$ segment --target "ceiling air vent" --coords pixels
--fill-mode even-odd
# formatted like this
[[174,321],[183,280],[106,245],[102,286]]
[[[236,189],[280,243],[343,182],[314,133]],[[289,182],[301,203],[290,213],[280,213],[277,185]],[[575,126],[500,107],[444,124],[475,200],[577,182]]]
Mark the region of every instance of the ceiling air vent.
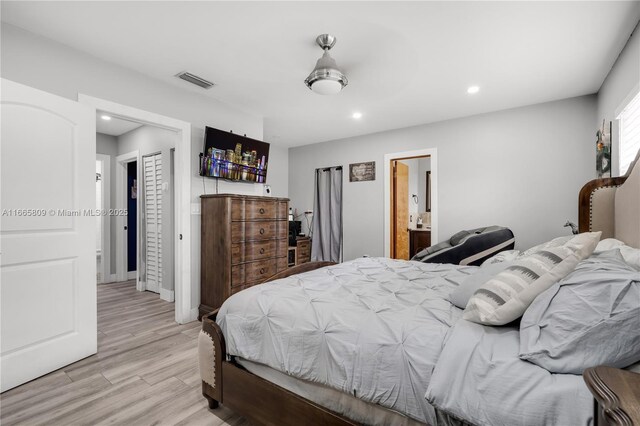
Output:
[[214,83],[195,75],[188,72],[183,72],[176,75],[179,78],[196,85],[205,89],[208,89],[215,85]]

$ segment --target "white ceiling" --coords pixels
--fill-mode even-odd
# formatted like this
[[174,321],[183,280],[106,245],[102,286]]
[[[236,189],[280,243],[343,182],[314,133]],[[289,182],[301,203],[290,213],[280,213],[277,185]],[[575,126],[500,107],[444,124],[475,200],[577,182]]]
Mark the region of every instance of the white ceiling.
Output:
[[99,110],[96,115],[96,129],[97,133],[100,133],[113,136],[119,136],[142,126],[143,124],[107,115],[112,118],[109,120],[104,120],[101,116],[106,115]]
[[[640,1],[498,2],[191,2],[2,2],[2,20],[187,90],[194,91],[264,117],[264,139],[269,142],[293,146],[426,123],[597,92],[604,79],[640,17]],[[313,41],[317,35],[328,31],[338,37],[332,55],[349,79],[349,86],[337,96],[319,96],[308,90],[303,83],[322,53]],[[207,91],[173,77],[185,69],[218,84]],[[465,92],[469,85],[480,85],[480,92],[472,97]],[[350,117],[354,111],[363,112],[360,121]]]

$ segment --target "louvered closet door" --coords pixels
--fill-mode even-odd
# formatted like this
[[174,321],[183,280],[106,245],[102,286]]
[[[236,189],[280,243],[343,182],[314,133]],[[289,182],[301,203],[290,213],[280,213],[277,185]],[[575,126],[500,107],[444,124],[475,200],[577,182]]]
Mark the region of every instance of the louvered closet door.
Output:
[[161,236],[162,226],[162,158],[160,154],[143,157],[144,169],[145,211],[146,225],[145,223],[146,268],[146,289],[154,292],[159,293],[162,281],[162,240]]

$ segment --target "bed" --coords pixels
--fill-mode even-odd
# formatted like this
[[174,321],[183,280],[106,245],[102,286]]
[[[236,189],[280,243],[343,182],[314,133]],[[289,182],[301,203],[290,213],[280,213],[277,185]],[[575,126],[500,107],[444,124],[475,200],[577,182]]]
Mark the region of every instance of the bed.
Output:
[[[198,344],[203,393],[212,409],[221,403],[258,424],[290,425],[307,424],[345,425],[349,424],[452,425],[477,424],[593,424],[593,399],[579,374],[551,371],[522,358],[520,322],[514,322],[494,327],[463,320],[463,311],[448,300],[448,295],[478,271],[478,267],[401,261],[382,258],[362,258],[336,265],[324,262],[300,265],[271,278],[270,282],[239,292],[226,301],[221,308],[204,317]],[[640,245],[640,166],[632,167],[626,177],[591,181],[582,188],[579,197],[580,232],[602,231],[602,239],[612,238],[632,250]]]

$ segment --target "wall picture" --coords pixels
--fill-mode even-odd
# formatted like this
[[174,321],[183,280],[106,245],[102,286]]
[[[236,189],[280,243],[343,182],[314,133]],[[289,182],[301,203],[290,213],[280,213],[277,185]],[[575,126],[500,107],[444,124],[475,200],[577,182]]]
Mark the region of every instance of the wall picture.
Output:
[[611,178],[611,160],[612,156],[611,147],[612,122],[610,121],[607,127],[604,119],[602,126],[597,132],[596,135],[597,139],[596,144],[596,170],[597,178]]
[[349,165],[349,178],[350,182],[371,181],[375,181],[375,161],[370,162],[354,163]]

